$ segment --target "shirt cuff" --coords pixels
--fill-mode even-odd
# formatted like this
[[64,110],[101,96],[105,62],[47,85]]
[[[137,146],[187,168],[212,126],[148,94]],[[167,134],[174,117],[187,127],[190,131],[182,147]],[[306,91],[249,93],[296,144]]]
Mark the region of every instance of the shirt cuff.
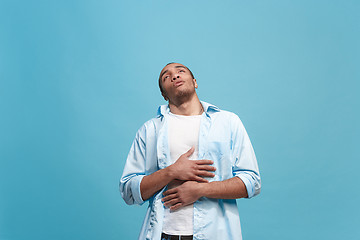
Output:
[[131,187],[133,195],[133,198],[135,203],[140,205],[144,203],[144,201],[141,196],[140,185],[142,178],[146,175],[139,175],[134,177],[131,180]]
[[240,174],[235,176],[239,177],[242,180],[246,187],[247,192],[248,196],[247,198],[252,198],[255,194],[255,190],[251,181],[249,180],[247,175],[245,174]]

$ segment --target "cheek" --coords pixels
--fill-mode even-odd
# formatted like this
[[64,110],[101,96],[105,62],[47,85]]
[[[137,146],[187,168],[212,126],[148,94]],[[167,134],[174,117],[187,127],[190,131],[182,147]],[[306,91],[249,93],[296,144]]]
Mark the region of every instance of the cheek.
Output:
[[171,92],[171,87],[169,83],[165,82],[162,84],[162,87],[163,91],[166,95],[166,93]]

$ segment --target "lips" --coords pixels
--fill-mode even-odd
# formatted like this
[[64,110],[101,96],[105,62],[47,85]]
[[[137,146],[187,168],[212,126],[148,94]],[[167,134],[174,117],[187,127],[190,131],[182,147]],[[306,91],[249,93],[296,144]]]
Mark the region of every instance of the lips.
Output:
[[185,81],[177,81],[173,83],[175,87],[177,87],[181,86],[184,82]]

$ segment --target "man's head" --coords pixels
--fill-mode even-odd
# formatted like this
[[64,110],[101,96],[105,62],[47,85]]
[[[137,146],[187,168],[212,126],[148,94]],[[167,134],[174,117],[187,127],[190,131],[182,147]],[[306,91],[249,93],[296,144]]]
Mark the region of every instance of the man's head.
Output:
[[173,98],[182,98],[190,95],[195,93],[195,88],[197,88],[197,84],[193,74],[190,69],[183,65],[178,63],[168,63],[162,70],[159,77],[159,87],[162,95],[166,101],[171,101],[176,99]]

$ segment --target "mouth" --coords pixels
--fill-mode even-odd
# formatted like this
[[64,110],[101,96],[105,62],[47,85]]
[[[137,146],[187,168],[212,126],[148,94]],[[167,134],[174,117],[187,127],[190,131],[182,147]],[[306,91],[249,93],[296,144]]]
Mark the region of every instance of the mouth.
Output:
[[172,84],[176,87],[177,87],[181,86],[184,82],[185,81],[177,81]]

